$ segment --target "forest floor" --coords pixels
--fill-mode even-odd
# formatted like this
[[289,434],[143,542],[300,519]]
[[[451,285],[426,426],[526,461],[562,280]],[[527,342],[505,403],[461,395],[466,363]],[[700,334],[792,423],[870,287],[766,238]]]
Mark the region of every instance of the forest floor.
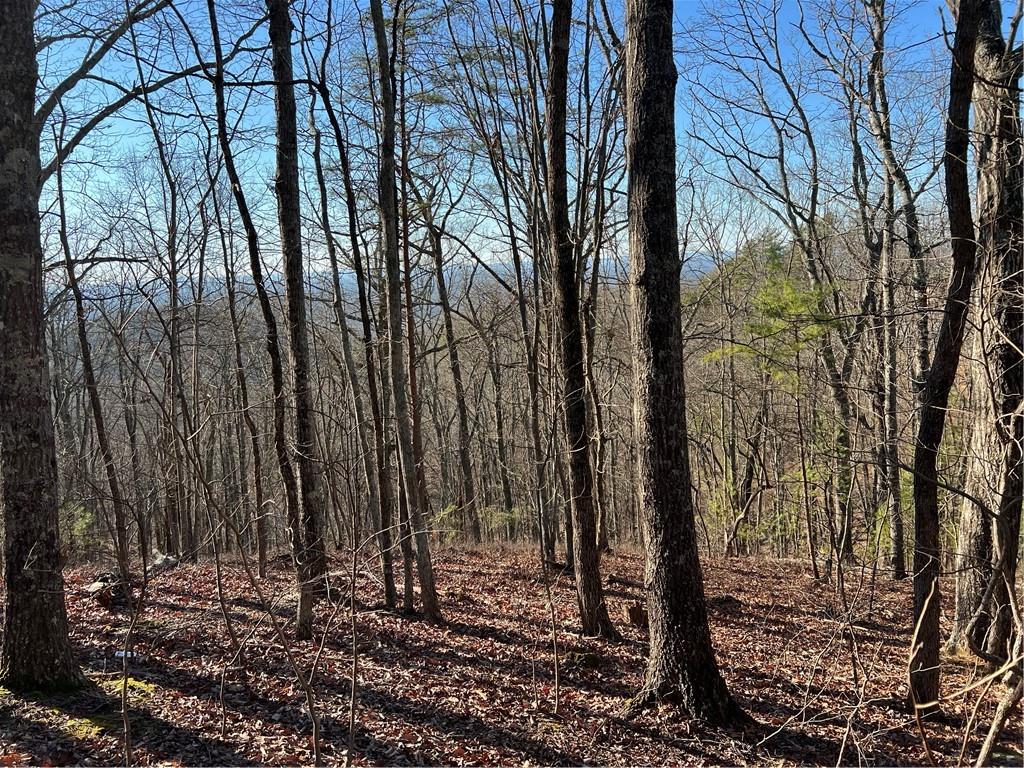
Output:
[[[533,552],[496,548],[437,554],[435,567],[446,624],[437,626],[385,611],[372,562],[357,579],[358,690],[352,762],[372,765],[583,764],[927,764],[920,731],[904,705],[911,587],[858,572],[848,577],[853,623],[839,618],[833,588],[812,579],[803,563],[746,559],[712,560],[704,564],[714,641],[723,674],[738,700],[759,724],[745,731],[705,728],[660,707],[625,722],[618,714],[642,681],[647,632],[624,621],[625,605],[640,598],[641,556],[616,552],[601,561],[612,615],[625,638],[616,644],[579,637],[572,576],[556,577],[551,584],[560,661],[557,700],[551,637],[551,616]],[[303,693],[282,646],[241,569],[229,562],[223,573],[225,607],[244,649],[244,663],[234,663],[212,564],[183,565],[154,577],[136,627],[127,683],[131,761],[140,764],[224,765],[313,763],[312,728]],[[120,651],[131,617],[99,607],[84,591],[98,569],[80,567],[67,571],[70,620],[77,653],[94,687],[73,695],[20,696],[0,689],[0,764],[125,764]],[[343,763],[349,743],[352,630],[347,601],[321,602],[313,642],[288,643],[301,669],[315,667],[313,682],[323,761]],[[943,687],[950,695],[941,717],[923,722],[932,755],[938,764],[972,763],[1003,687],[982,685],[960,694],[984,673],[966,660],[943,659]],[[294,581],[286,563],[278,559],[263,587],[280,622],[287,625],[294,603]],[[1019,709],[1010,720],[997,755],[999,763],[1021,765]],[[331,564],[344,591],[349,564],[338,558]]]

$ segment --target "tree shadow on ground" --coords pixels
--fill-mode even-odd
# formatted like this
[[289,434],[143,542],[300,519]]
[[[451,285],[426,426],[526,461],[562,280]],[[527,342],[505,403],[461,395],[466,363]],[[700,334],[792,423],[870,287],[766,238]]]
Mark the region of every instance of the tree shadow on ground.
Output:
[[[82,691],[63,694],[32,693],[6,696],[0,706],[0,730],[9,735],[15,733],[12,744],[24,743],[27,752],[38,758],[38,762],[77,764],[93,753],[89,742],[102,734],[109,734],[123,740],[124,736],[120,697],[108,693],[96,686],[90,686]],[[133,745],[162,761],[194,762],[210,765],[242,766],[251,764],[251,760],[222,740],[175,724],[144,709],[130,706],[129,718]],[[19,742],[18,733],[33,734],[32,742]],[[14,712],[12,704],[19,704],[19,711]]]
[[[534,761],[546,764],[579,764],[578,758],[513,730],[493,725],[478,716],[454,712],[431,704],[428,700],[412,701],[397,697],[382,690],[363,686],[359,692],[359,709],[369,708],[399,719],[411,726],[428,726],[436,728],[455,739],[468,738],[496,748],[508,749]],[[297,737],[307,737],[311,726],[308,713],[302,705],[271,698],[249,688],[224,693],[224,703],[227,710],[245,717],[264,719],[272,712],[276,722],[293,730]],[[194,673],[190,670],[172,667],[154,659],[132,667],[131,677],[166,688],[172,688],[184,695],[210,700],[218,697],[219,679]],[[325,750],[333,752],[347,744],[348,722],[328,714],[339,709],[331,706],[339,697],[347,701],[350,680],[346,679],[320,679],[318,687],[320,694],[334,694],[332,703],[321,700],[320,724]],[[356,744],[358,751],[371,758],[391,762],[398,756],[395,747],[374,736],[361,725],[357,723]],[[209,764],[246,764],[252,761],[236,753],[239,762],[230,760],[230,748],[219,741],[229,753],[224,759],[212,757]],[[203,740],[185,729],[169,726],[190,735],[202,746]],[[442,760],[444,754],[437,754],[433,759]],[[137,717],[133,712],[133,728]]]

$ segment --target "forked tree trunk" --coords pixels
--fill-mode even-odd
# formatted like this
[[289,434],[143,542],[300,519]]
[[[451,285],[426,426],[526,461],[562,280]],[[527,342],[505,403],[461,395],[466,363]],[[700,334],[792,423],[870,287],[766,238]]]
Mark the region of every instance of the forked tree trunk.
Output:
[[680,256],[677,242],[674,97],[677,77],[672,53],[673,0],[629,0],[626,12],[626,145],[635,375],[634,408],[638,456],[638,493],[646,547],[650,649],[642,698],[675,701],[690,716],[719,724],[743,718],[718,670],[711,641],[696,536],[687,441],[680,290]]
[[5,626],[0,651],[0,685],[20,690],[80,687],[85,682],[72,653],[69,640],[60,551],[57,466],[45,340],[39,207],[40,187],[39,136],[34,114],[37,67],[33,25],[36,3],[31,0],[0,0],[0,149],[0,309],[0,496],[4,525]]
[[550,249],[555,268],[557,330],[562,372],[562,406],[568,447],[570,509],[573,531],[573,556],[580,616],[584,634],[614,637],[615,631],[609,618],[600,577],[593,472],[590,457],[590,443],[587,426],[586,384],[579,295],[573,246],[570,237],[566,153],[566,108],[572,0],[553,0],[551,20],[548,89],[545,100],[545,126],[547,150],[547,191]]

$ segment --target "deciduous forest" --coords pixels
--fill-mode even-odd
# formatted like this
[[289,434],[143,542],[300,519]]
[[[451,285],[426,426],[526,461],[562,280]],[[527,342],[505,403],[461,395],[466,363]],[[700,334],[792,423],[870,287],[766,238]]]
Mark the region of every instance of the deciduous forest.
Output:
[[1024,639],[1018,567],[1024,482],[1024,167],[1021,119],[1022,0],[0,0],[0,598],[0,765],[1021,765]]

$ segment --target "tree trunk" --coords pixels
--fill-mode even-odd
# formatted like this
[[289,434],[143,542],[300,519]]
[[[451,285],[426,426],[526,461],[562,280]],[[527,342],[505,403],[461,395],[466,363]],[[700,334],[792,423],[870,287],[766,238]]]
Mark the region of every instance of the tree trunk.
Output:
[[302,538],[298,487],[288,448],[285,405],[284,376],[277,322],[263,276],[258,236],[234,161],[229,139],[224,91],[224,67],[214,0],[207,0],[216,65],[213,76],[218,138],[225,167],[245,233],[250,269],[266,331],[266,347],[270,364],[273,408],[273,438],[275,455],[284,487],[286,516],[296,567],[296,576],[299,587],[299,605],[297,611],[297,625],[303,628],[310,623],[306,617],[311,615],[311,599],[305,586],[307,580],[303,561],[299,558],[302,548]]
[[[393,570],[393,556],[392,529],[393,507],[385,445],[386,439],[381,411],[376,358],[373,339],[371,316],[359,237],[359,227],[356,194],[353,183],[346,139],[326,86],[326,73],[321,69],[319,86],[324,108],[334,133],[342,174],[345,195],[349,242],[358,295],[368,398],[373,431],[373,467],[364,467],[368,480],[376,485],[378,524],[377,537],[383,573],[385,603],[388,608],[394,608],[397,602]],[[354,391],[354,398],[358,418],[361,411],[358,402],[358,391]],[[336,294],[340,289],[340,283],[335,276]],[[325,49],[324,62],[329,53]],[[370,474],[376,475],[371,481]]]
[[953,39],[944,163],[952,257],[951,273],[934,355],[921,392],[921,406],[914,460],[915,545],[913,563],[915,633],[910,662],[910,696],[912,705],[925,711],[937,708],[939,695],[940,541],[938,485],[938,452],[944,431],[950,391],[958,369],[976,268],[976,244],[968,178],[969,118],[974,77],[973,66],[979,23],[985,0],[961,0]]
[[883,452],[890,538],[890,569],[893,578],[898,580],[906,578],[906,562],[902,510],[902,496],[899,455],[897,336],[897,325],[895,243],[893,193],[891,181],[887,181],[885,196],[887,217],[882,243],[882,282],[881,299],[883,390]]
[[83,377],[92,412],[97,441],[110,495],[114,518],[114,545],[119,572],[126,594],[131,595],[129,540],[126,505],[117,473],[115,461],[106,426],[88,334],[84,299],[76,274],[68,235],[66,209],[63,191],[63,179],[62,166],[58,165],[56,172],[59,222],[59,235],[69,287],[74,301],[77,333],[81,355]]
[[920,225],[916,204],[917,196],[905,167],[898,157],[893,142],[889,100],[886,85],[886,70],[885,57],[887,50],[885,37],[889,24],[886,14],[886,1],[865,2],[872,40],[872,53],[867,74],[867,84],[869,92],[868,111],[869,123],[881,156],[887,179],[899,192],[902,204],[901,211],[905,221],[905,244],[908,257],[913,267],[912,287],[916,305],[915,324],[916,333],[912,383],[914,392],[920,397],[929,366],[929,327],[928,280],[925,249],[921,242]]
[[[963,645],[995,660],[1007,660],[1011,643],[1012,620],[1009,591],[1015,583],[1023,485],[1021,444],[1024,425],[1019,411],[1024,393],[1024,337],[1022,262],[1024,202],[1019,107],[1020,56],[1009,53],[1003,35],[1000,3],[988,2],[980,23],[979,38],[974,60],[978,78],[974,88],[974,135],[977,155],[978,262],[977,327],[971,377],[971,407],[974,414],[966,490],[988,508],[983,510],[972,499],[964,499],[958,532],[956,606],[950,646]],[[990,593],[988,587],[992,578],[996,581]]]
[[448,293],[443,264],[441,232],[434,224],[428,222],[430,245],[434,261],[439,303],[442,310],[446,343],[453,382],[459,432],[458,452],[462,478],[462,517],[469,525],[471,539],[473,543],[479,544],[482,538],[470,448],[469,419],[462,374]]
[[21,690],[79,687],[85,682],[74,658],[69,640],[58,527],[57,466],[45,341],[39,206],[40,186],[39,136],[34,114],[37,67],[33,26],[36,3],[29,0],[3,0],[0,4],[0,98],[4,105],[0,115],[0,204],[0,488],[4,525],[4,630],[0,652],[0,685]]
[[[330,220],[327,185],[321,157],[321,144],[319,131],[314,128],[314,147],[313,154],[320,200],[320,219],[328,254],[334,294],[332,303],[335,319],[341,336],[343,356],[351,396],[361,463],[368,496],[370,520],[378,539],[385,592],[385,602],[390,608],[395,602],[395,590],[391,562],[390,531],[384,539],[380,538],[384,529],[381,507],[380,478],[367,427],[364,404],[344,306],[337,252]],[[341,141],[340,126],[337,139]]]
[[[233,259],[230,255],[226,240],[222,240],[224,247],[224,267],[229,320],[231,324],[233,361],[235,370],[235,385],[238,392],[239,408],[252,455],[253,471],[253,506],[258,574],[260,578],[266,578],[267,562],[267,514],[263,482],[263,456],[256,424],[251,408],[247,378],[243,359],[236,294],[236,279]],[[219,229],[225,231],[215,194],[214,202]],[[240,439],[239,444],[240,464],[244,454],[244,444]]]
[[673,0],[629,0],[626,13],[626,139],[635,375],[634,409],[638,452],[638,494],[644,526],[650,631],[650,652],[642,697],[676,702],[688,716],[716,723],[729,723],[742,717],[718,670],[711,641],[696,538],[687,437],[680,296],[680,257],[677,238],[674,110],[676,73],[672,52]]
[[573,245],[570,239],[566,155],[566,110],[572,0],[553,0],[551,20],[548,91],[546,97],[547,190],[551,256],[555,266],[557,331],[560,348],[563,381],[561,402],[568,446],[570,508],[572,517],[574,562],[579,609],[584,635],[615,636],[605,603],[599,569],[593,475],[587,426],[586,386],[579,298]]
[[268,0],[269,28],[275,84],[276,120],[276,167],[275,184],[286,290],[286,309],[292,377],[295,435],[294,458],[298,471],[302,542],[297,557],[305,571],[305,580],[300,589],[301,608],[296,628],[297,636],[305,640],[312,635],[312,592],[324,586],[327,568],[323,531],[323,496],[321,492],[315,433],[315,418],[309,384],[309,356],[307,335],[298,168],[297,124],[292,65],[291,36],[292,25],[288,0]]
[[378,189],[387,283],[388,326],[390,334],[391,384],[397,428],[401,476],[405,493],[412,535],[416,542],[416,557],[424,615],[430,620],[438,621],[442,619],[438,602],[429,547],[429,536],[424,526],[422,501],[414,452],[412,419],[410,410],[406,361],[403,350],[402,286],[398,239],[398,214],[395,178],[395,102],[393,77],[381,0],[371,0],[370,6],[376,42],[383,114]]
[[487,347],[488,365],[493,385],[495,401],[495,429],[497,454],[502,492],[503,509],[507,513],[511,513],[514,505],[504,420],[504,397],[501,368],[494,345],[485,340],[484,342]]

